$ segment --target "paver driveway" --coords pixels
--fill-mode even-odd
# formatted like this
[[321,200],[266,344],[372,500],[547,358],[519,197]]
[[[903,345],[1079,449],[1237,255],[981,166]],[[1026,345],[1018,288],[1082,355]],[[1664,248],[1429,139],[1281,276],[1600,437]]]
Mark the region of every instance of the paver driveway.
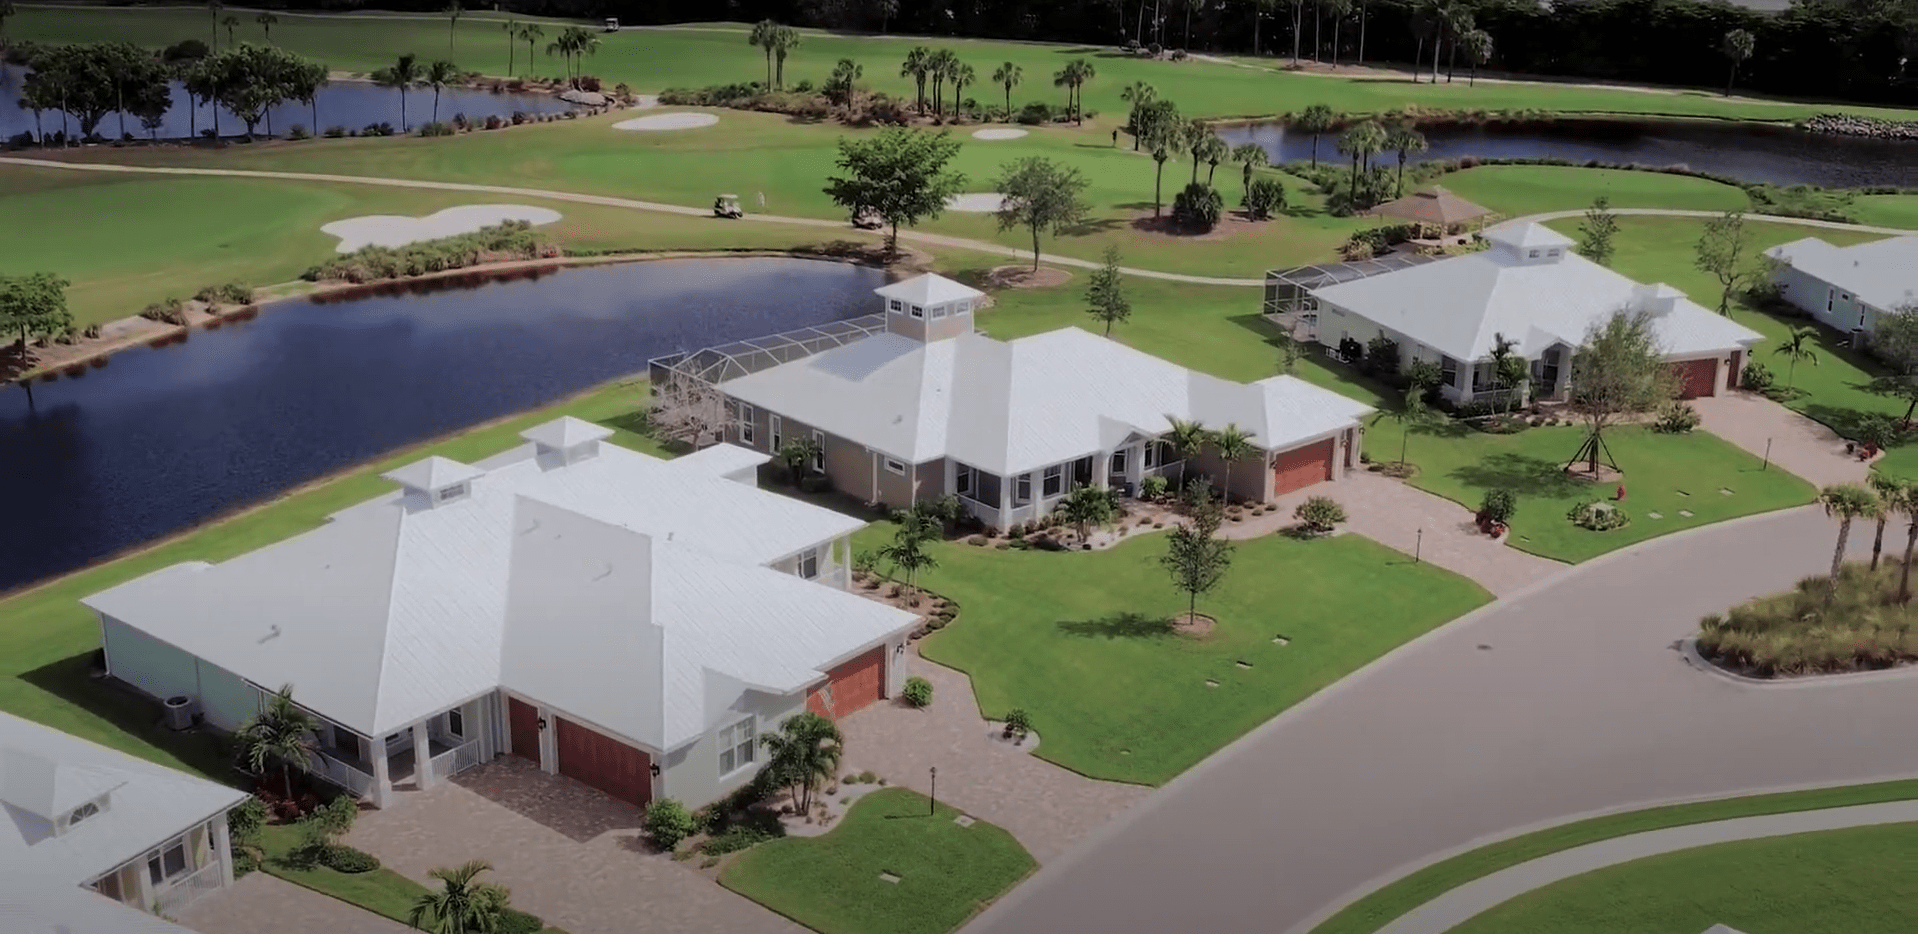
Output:
[[431,869],[483,858],[495,867],[491,878],[511,888],[513,904],[572,934],[709,934],[802,934],[805,929],[725,889],[663,855],[647,851],[638,838],[640,810],[566,778],[543,774],[529,762],[509,756],[478,767],[428,791],[405,794],[394,807],[362,814],[346,841],[379,857],[391,869],[423,882]]
[[231,887],[200,898],[177,915],[176,921],[204,934],[258,934],[266,930],[278,934],[407,934],[412,928],[353,905],[262,872],[254,872],[237,880]]
[[1752,393],[1740,391],[1719,396],[1691,400],[1700,415],[1702,427],[1759,457],[1769,457],[1770,463],[1822,487],[1830,484],[1863,481],[1871,466],[1844,452],[1845,440],[1827,426],[1771,400]]
[[1332,908],[1424,862],[1488,838],[1597,811],[1811,784],[1860,782],[1918,773],[1918,678],[1866,679],[1787,687],[1740,684],[1689,668],[1674,647],[1702,614],[1789,583],[1828,564],[1836,526],[1813,506],[1668,535],[1583,564],[1415,641],[1283,714],[1135,806],[976,919],[967,932],[1146,934],[1186,931],[1296,934]]

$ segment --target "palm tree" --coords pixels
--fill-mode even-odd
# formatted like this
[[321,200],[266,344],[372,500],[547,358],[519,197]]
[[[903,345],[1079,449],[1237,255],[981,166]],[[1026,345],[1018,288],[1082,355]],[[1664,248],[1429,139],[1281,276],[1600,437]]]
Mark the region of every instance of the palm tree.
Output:
[[449,18],[449,52],[456,51],[456,31],[458,22],[463,13],[463,6],[460,0],[451,0],[442,11]]
[[1242,186],[1248,192],[1254,170],[1269,163],[1269,155],[1263,147],[1255,143],[1243,143],[1233,148],[1229,155],[1230,160],[1242,164]]
[[1230,476],[1233,462],[1250,457],[1257,453],[1258,449],[1252,442],[1250,433],[1233,423],[1228,423],[1224,428],[1211,432],[1208,440],[1223,462],[1224,481],[1222,490],[1227,502],[1231,500]]
[[217,51],[218,47],[218,37],[220,14],[224,7],[221,0],[207,0],[206,5],[210,15],[213,49]]
[[794,803],[796,812],[802,814],[809,810],[813,790],[821,780],[836,774],[843,753],[844,739],[836,725],[826,717],[809,710],[784,720],[777,731],[759,737],[769,754],[768,771],[775,780],[792,788],[795,792]]
[[1206,133],[1194,150],[1195,161],[1204,161],[1208,167],[1208,186],[1212,185],[1218,166],[1230,158],[1230,149],[1226,141],[1208,128]]
[[225,27],[227,31],[229,42],[229,47],[233,46],[236,42],[234,33],[241,21],[237,15],[226,15],[220,19],[221,25]]
[[536,23],[522,23],[519,28],[518,34],[520,38],[528,43],[529,49],[529,76],[533,74],[537,40],[544,37],[545,32],[542,26]]
[[235,735],[248,767],[257,775],[263,776],[268,766],[275,761],[282,763],[285,796],[292,798],[290,770],[295,767],[304,769],[311,765],[313,745],[312,734],[318,730],[318,721],[292,701],[292,684],[286,684],[277,692],[267,697],[264,709],[241,725]]
[[1141,142],[1137,118],[1142,108],[1156,101],[1158,96],[1155,86],[1141,80],[1135,80],[1133,84],[1122,90],[1120,98],[1131,106],[1128,120],[1130,132],[1133,138],[1135,152],[1140,150]]
[[964,86],[976,83],[976,74],[974,68],[969,64],[955,62],[948,76],[953,83],[954,103],[953,111],[955,116],[960,116],[964,105],[962,94]]
[[[1163,436],[1163,440],[1169,444],[1182,462],[1200,451],[1207,441],[1210,433],[1198,419],[1189,420],[1167,415],[1168,429]],[[1186,471],[1181,469],[1181,484],[1184,483]]]
[[450,84],[458,83],[462,77],[457,65],[447,60],[437,60],[427,67],[422,80],[434,90],[433,121],[438,122],[437,111],[442,89]]
[[516,21],[510,19],[501,23],[502,30],[508,38],[509,54],[509,67],[507,71],[508,78],[514,75],[514,66],[516,47],[520,24]]
[[1054,85],[1065,87],[1068,93],[1067,107],[1076,125],[1082,124],[1081,111],[1079,105],[1079,89],[1096,75],[1096,70],[1090,62],[1082,58],[1073,60],[1054,76]]
[[419,84],[423,74],[423,70],[414,54],[409,53],[399,57],[393,65],[374,73],[374,81],[380,86],[398,89],[400,97],[403,133],[407,130],[406,92],[409,87]]
[[1398,196],[1403,196],[1403,176],[1408,154],[1425,152],[1429,148],[1427,138],[1410,123],[1396,124],[1387,131],[1383,144],[1384,149],[1394,151],[1397,156],[1397,178],[1395,189]]
[[1755,50],[1755,36],[1745,29],[1733,29],[1725,34],[1721,48],[1726,57],[1730,60],[1730,72],[1724,96],[1729,97],[1735,84],[1738,69],[1741,63],[1750,58]]
[[1401,407],[1392,410],[1382,411],[1374,418],[1374,423],[1389,418],[1398,422],[1402,430],[1401,455],[1397,462],[1400,469],[1404,468],[1409,447],[1409,435],[1411,428],[1416,427],[1429,417],[1430,410],[1424,396],[1424,389],[1419,386],[1410,386],[1405,390]]
[[302,65],[292,84],[292,98],[310,104],[313,130],[317,133],[319,128],[319,121],[317,111],[317,95],[319,90],[330,83],[328,67],[324,64],[316,62],[307,62]]
[[1062,520],[1074,526],[1081,544],[1089,542],[1089,532],[1094,525],[1102,527],[1112,520],[1113,510],[1112,490],[1081,483],[1072,489],[1068,496],[1055,507],[1055,514]]
[[992,76],[992,81],[1004,89],[1006,106],[1005,111],[1005,119],[1010,123],[1013,118],[1013,111],[1010,97],[1013,89],[1021,82],[1023,75],[1021,66],[1012,62],[1007,61],[997,68]]
[[927,61],[928,75],[932,82],[933,94],[933,113],[936,118],[944,114],[943,88],[945,83],[950,80],[960,63],[955,53],[948,49],[940,49],[931,53]]
[[800,33],[792,27],[781,26],[775,31],[772,42],[773,53],[775,58],[775,89],[783,89],[783,69],[786,59],[801,43]]
[[902,62],[900,76],[914,78],[916,89],[916,102],[919,113],[924,116],[926,104],[926,83],[931,71],[933,52],[922,45],[912,49]]
[[1847,483],[1828,486],[1821,492],[1820,499],[1828,515],[1836,517],[1841,521],[1830,574],[1827,601],[1835,597],[1841,567],[1852,522],[1857,518],[1875,515],[1879,507],[1877,494],[1865,486]]
[[457,867],[432,869],[427,875],[442,884],[439,890],[425,892],[417,897],[408,914],[408,923],[411,927],[437,934],[478,934],[495,931],[508,905],[509,891],[498,883],[473,881],[479,874],[493,869],[488,861],[475,859]]
[[852,115],[856,101],[857,83],[863,75],[863,67],[851,59],[843,58],[838,61],[828,81],[829,90],[842,94],[848,120]]
[[1340,139],[1339,148],[1352,157],[1351,191],[1355,202],[1359,195],[1358,185],[1361,171],[1368,166],[1370,157],[1384,146],[1386,139],[1386,132],[1376,121],[1368,120],[1348,129]]
[[1162,191],[1163,167],[1183,140],[1183,124],[1178,120],[1176,111],[1150,120],[1145,130],[1146,144],[1156,165],[1155,178],[1155,218],[1160,216],[1163,202]]
[[1786,389],[1789,394],[1792,388],[1797,363],[1802,360],[1807,360],[1814,366],[1818,365],[1818,357],[1811,345],[1817,341],[1818,333],[1814,327],[1801,325],[1793,328],[1788,334],[1773,350],[1773,355],[1783,355],[1788,357],[1788,376]]
[[1191,157],[1192,170],[1190,182],[1196,185],[1198,168],[1202,160],[1202,151],[1205,147],[1207,137],[1216,138],[1209,126],[1203,120],[1193,119],[1183,125],[1179,148]]
[[1331,50],[1332,54],[1332,66],[1335,70],[1339,61],[1340,33],[1343,20],[1349,16],[1353,9],[1353,0],[1325,0],[1325,4],[1334,21],[1334,42]]
[[1899,511],[1899,504],[1904,501],[1908,485],[1905,481],[1874,472],[1868,479],[1869,486],[1877,496],[1877,507],[1873,514],[1875,529],[1869,570],[1876,571],[1879,565],[1886,528],[1893,514]]
[[1893,507],[1907,518],[1907,542],[1901,567],[1898,599],[1901,604],[1908,602],[1911,594],[1910,581],[1914,552],[1918,550],[1918,484],[1908,483],[1903,488]]
[[600,45],[600,39],[591,31],[582,27],[573,27],[568,31],[573,34],[572,53],[574,61],[574,83],[577,88],[579,78],[583,75],[583,57],[595,55]]
[[262,27],[264,37],[266,42],[270,45],[271,41],[270,31],[272,27],[278,23],[278,17],[274,14],[270,12],[261,12],[255,17],[255,21]]
[[1317,166],[1317,152],[1321,134],[1335,125],[1336,115],[1327,104],[1313,104],[1306,107],[1294,121],[1294,126],[1301,131],[1311,133],[1312,139],[1311,164]]
[[780,26],[772,20],[766,19],[755,24],[749,34],[749,45],[763,50],[766,61],[766,74],[765,87],[770,90],[773,85],[773,57],[774,37]]

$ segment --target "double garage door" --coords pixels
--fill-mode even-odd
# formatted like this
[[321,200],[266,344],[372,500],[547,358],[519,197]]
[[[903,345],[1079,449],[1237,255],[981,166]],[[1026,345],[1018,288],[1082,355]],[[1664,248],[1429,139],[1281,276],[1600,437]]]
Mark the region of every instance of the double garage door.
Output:
[[[652,799],[651,756],[644,751],[557,715],[554,719],[559,773],[641,808]],[[536,709],[516,699],[508,699],[513,754],[539,762],[539,741]]]
[[1327,439],[1321,442],[1282,452],[1274,457],[1272,495],[1283,495],[1332,478],[1334,469],[1335,439]]
[[1679,395],[1681,399],[1688,399],[1714,396],[1716,391],[1718,361],[1714,358],[1686,361],[1671,364],[1679,384]]
[[885,653],[885,646],[879,646],[830,670],[826,682],[807,693],[807,709],[830,718],[842,717],[879,700],[883,696]]

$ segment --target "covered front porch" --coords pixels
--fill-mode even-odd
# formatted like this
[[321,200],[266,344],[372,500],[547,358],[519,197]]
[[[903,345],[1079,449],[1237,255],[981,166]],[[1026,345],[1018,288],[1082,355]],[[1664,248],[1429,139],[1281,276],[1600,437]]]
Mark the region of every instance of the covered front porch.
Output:
[[424,790],[492,758],[497,749],[499,706],[496,694],[490,693],[415,722],[377,740],[321,717],[312,763],[308,771],[381,808],[389,805],[398,791]]
[[1135,496],[1145,477],[1157,475],[1178,475],[1184,466],[1168,443],[1158,437],[1134,431],[1113,448],[1008,477],[999,476],[956,460],[949,460],[945,490],[957,496],[968,511],[985,525],[1002,530],[1016,524],[1029,523],[1047,514],[1077,486],[1088,485],[1114,489],[1127,498]]

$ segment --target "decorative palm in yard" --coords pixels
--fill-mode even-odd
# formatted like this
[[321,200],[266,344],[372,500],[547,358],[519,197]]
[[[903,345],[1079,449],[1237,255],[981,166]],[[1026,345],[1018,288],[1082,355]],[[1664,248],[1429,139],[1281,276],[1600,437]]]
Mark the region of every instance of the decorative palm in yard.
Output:
[[254,774],[263,776],[271,763],[278,762],[283,766],[283,790],[287,798],[292,798],[291,769],[310,767],[313,754],[313,734],[318,730],[318,721],[292,700],[293,685],[288,684],[268,697],[264,709],[241,725],[235,735],[245,762]]
[[1880,507],[1878,495],[1869,488],[1858,484],[1837,484],[1824,488],[1819,497],[1828,515],[1838,518],[1840,523],[1830,574],[1827,601],[1835,597],[1841,568],[1852,524],[1855,519],[1875,515]]
[[1380,411],[1374,418],[1374,425],[1388,418],[1399,423],[1402,433],[1401,455],[1396,463],[1402,472],[1405,467],[1411,429],[1421,424],[1432,415],[1426,400],[1423,388],[1415,385],[1406,388],[1401,406],[1396,409]]
[[1089,533],[1093,526],[1104,526],[1111,521],[1114,513],[1111,490],[1086,484],[1079,484],[1055,508],[1055,514],[1064,521],[1074,526],[1081,544],[1089,543]]
[[1233,463],[1238,460],[1246,459],[1257,453],[1257,449],[1252,442],[1250,433],[1233,423],[1229,423],[1221,429],[1211,432],[1208,441],[1217,452],[1223,463],[1224,482],[1221,487],[1228,502],[1231,498],[1230,477]]
[[1173,416],[1167,416],[1169,427],[1163,438],[1171,446],[1182,461],[1199,452],[1207,442],[1210,433],[1199,420],[1188,420]]
[[1870,565],[1870,569],[1874,571],[1879,567],[1886,529],[1892,517],[1900,511],[1909,494],[1909,484],[1905,481],[1875,472],[1868,478],[1869,486],[1878,498],[1874,514],[1875,526]]
[[895,569],[905,573],[907,586],[916,591],[916,576],[922,571],[936,568],[938,563],[926,546],[928,541],[938,535],[938,527],[929,522],[921,521],[917,512],[909,512],[907,521],[903,521],[892,542],[878,549],[879,557],[891,563]]
[[1791,329],[1787,336],[1772,351],[1775,356],[1786,356],[1788,361],[1787,393],[1791,391],[1795,375],[1795,366],[1802,360],[1807,361],[1812,365],[1818,365],[1818,357],[1812,347],[1816,342],[1818,334],[1815,328],[1801,325]]
[[843,752],[844,737],[831,719],[812,711],[806,711],[782,721],[777,732],[760,736],[761,742],[768,751],[768,779],[791,788],[797,814],[804,814],[809,810],[813,792],[820,782],[836,774]]
[[496,883],[474,881],[479,874],[493,869],[486,860],[473,860],[457,867],[432,869],[427,875],[441,883],[441,889],[419,895],[409,912],[408,923],[414,928],[436,934],[489,934],[497,929],[508,907],[510,895],[508,888]]

